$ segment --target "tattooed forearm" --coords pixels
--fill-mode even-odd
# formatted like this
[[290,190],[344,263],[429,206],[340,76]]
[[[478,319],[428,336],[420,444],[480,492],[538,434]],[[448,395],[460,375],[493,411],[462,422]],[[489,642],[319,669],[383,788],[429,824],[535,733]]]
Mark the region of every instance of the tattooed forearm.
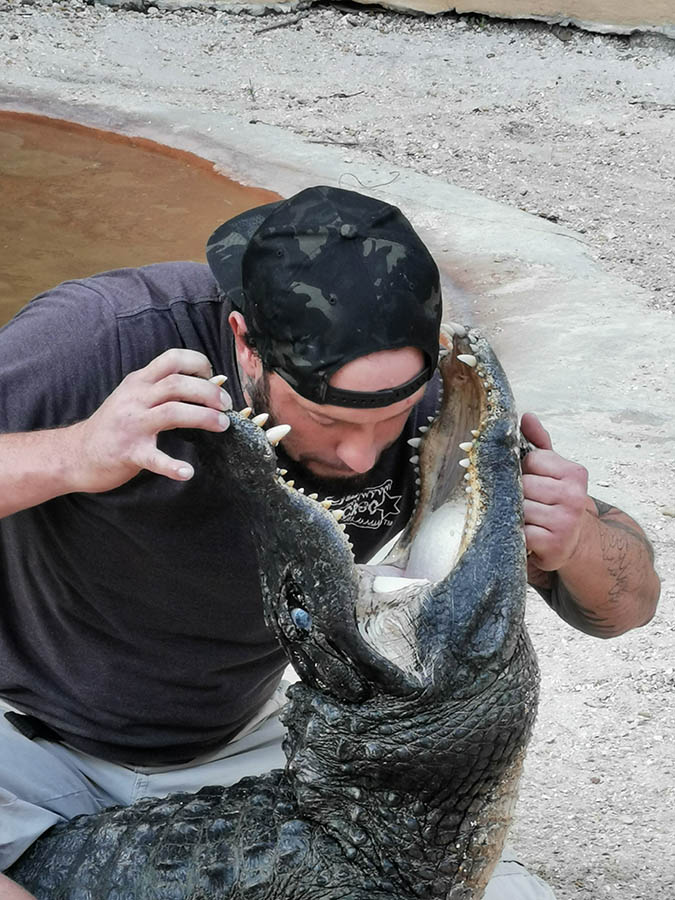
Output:
[[563,573],[541,571],[530,560],[528,566],[528,580],[558,615],[574,627],[588,634],[600,637],[609,637],[646,623],[654,613],[659,593],[659,582],[653,568],[653,551],[650,543],[637,523],[618,508],[592,498],[594,507],[587,508],[586,514],[595,525],[586,529],[583,548],[577,562],[567,566]]

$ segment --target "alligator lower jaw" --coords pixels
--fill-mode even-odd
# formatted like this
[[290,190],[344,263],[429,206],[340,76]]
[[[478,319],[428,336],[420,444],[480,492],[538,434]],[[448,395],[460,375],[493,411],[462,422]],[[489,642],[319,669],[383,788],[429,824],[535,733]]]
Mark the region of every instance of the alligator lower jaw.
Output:
[[359,585],[356,618],[360,632],[371,648],[410,675],[419,670],[420,663],[416,646],[416,627],[421,607],[432,590],[447,582],[484,522],[489,503],[489,481],[484,468],[495,463],[489,449],[496,421],[507,420],[515,433],[516,424],[512,398],[500,367],[487,342],[476,333],[455,325],[443,335],[445,345],[439,365],[443,383],[443,401],[438,414],[421,436],[412,440],[413,462],[419,465],[419,498],[413,518],[387,555],[375,565],[358,565]]

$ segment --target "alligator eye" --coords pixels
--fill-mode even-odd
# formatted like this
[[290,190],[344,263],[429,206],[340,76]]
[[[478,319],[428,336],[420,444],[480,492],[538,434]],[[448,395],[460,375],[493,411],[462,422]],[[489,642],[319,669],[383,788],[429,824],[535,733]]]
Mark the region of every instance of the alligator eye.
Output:
[[303,609],[298,607],[290,610],[290,618],[298,630],[303,631],[310,631],[312,624],[312,619],[309,613]]

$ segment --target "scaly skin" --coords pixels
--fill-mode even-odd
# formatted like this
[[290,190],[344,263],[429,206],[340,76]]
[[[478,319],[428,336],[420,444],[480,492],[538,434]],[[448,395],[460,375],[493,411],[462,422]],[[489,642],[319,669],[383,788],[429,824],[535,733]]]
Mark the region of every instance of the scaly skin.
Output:
[[[225,435],[194,434],[204,467],[213,478],[231,481],[234,501],[245,507],[257,532],[266,617],[303,680],[291,688],[285,717],[287,769],[226,788],[208,787],[196,794],[144,800],[127,809],[111,810],[51,829],[8,874],[43,900],[222,900],[228,898],[299,900],[406,900],[419,897],[480,900],[503,845],[517,793],[517,783],[536,710],[538,675],[535,657],[524,629],[525,565],[517,424],[511,394],[501,369],[485,340],[458,327],[441,362],[445,397],[440,413],[420,443],[421,498],[413,521],[384,564],[387,573],[415,579],[398,590],[382,589],[378,570],[354,564],[348,542],[328,510],[284,483],[264,431],[237,414]],[[465,532],[451,550],[452,569],[426,580],[416,559],[429,541],[425,520],[460,504]]]

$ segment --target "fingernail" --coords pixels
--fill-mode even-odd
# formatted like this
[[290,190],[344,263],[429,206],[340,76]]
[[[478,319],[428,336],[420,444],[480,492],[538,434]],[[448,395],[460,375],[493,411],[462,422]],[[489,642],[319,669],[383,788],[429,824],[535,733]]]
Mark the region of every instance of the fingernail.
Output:
[[228,392],[221,390],[221,402],[224,410],[228,410],[232,408],[232,403],[231,398]]
[[228,427],[230,423],[229,417],[224,413],[219,413],[218,418],[218,422],[220,426],[224,429]]
[[186,480],[191,478],[194,474],[194,470],[189,466],[184,466],[178,469],[178,473],[179,477]]

